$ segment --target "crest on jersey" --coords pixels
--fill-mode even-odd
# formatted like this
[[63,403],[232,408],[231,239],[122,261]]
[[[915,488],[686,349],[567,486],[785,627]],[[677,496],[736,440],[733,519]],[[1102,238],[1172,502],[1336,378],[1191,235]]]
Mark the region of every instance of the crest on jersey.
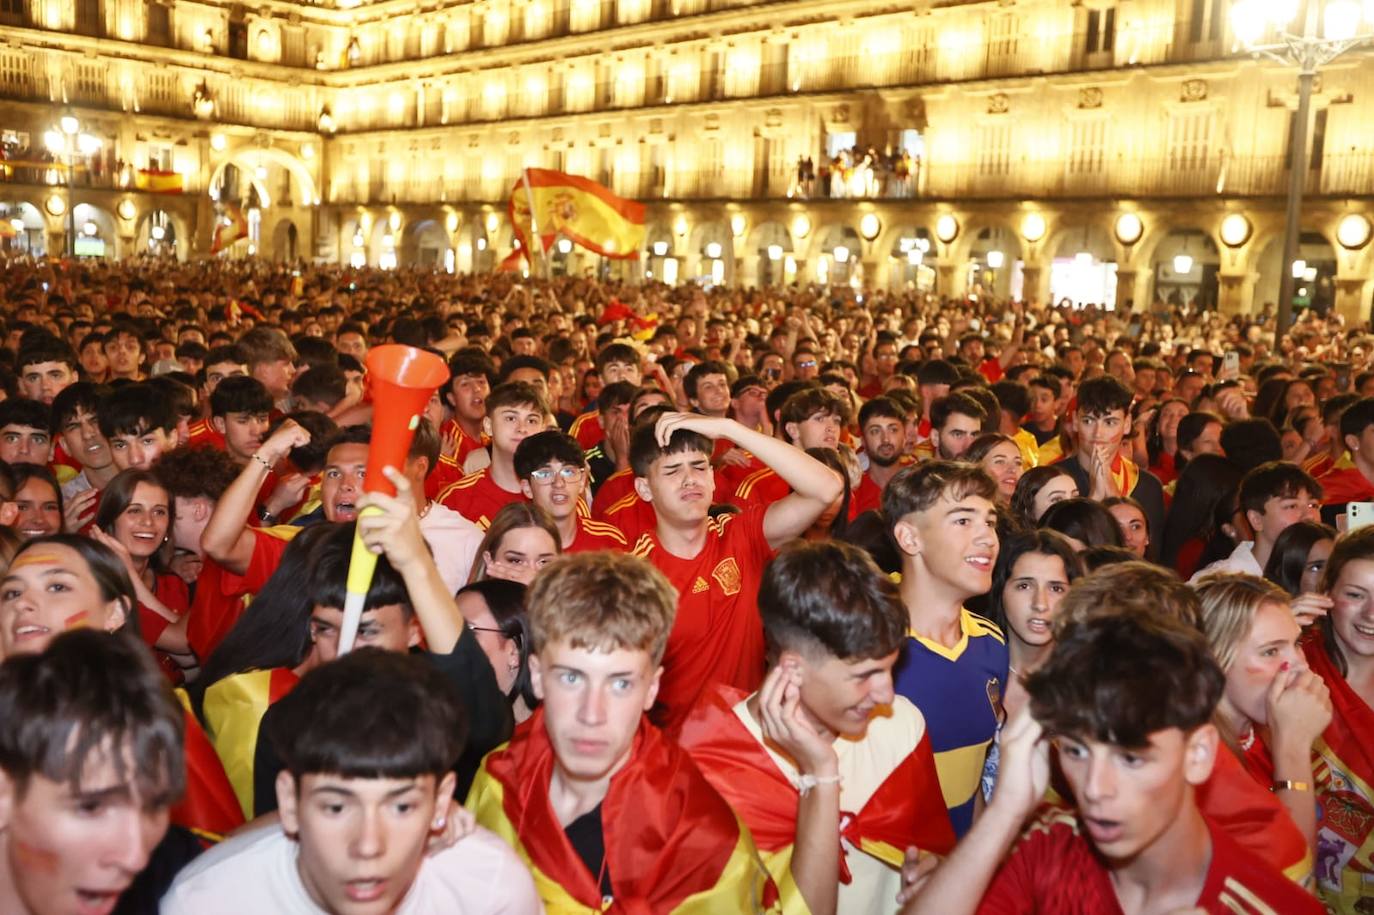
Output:
[[719,584],[725,595],[732,596],[736,594],[741,590],[742,578],[738,565],[732,556],[721,561],[713,570],[711,575]]

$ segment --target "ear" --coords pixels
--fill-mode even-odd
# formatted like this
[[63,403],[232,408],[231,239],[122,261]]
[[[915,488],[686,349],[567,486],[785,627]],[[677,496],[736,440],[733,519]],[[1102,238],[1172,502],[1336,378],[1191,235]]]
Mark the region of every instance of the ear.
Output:
[[449,803],[453,798],[456,787],[456,773],[449,771],[444,776],[436,785],[435,800],[435,818],[447,818]]
[[275,783],[275,788],[280,819],[284,833],[293,838],[298,838],[299,832],[298,803],[298,793],[296,780],[290,771],[284,769],[278,773]]
[[492,433],[493,427],[489,416],[484,416],[482,420],[482,430],[483,434],[490,438],[492,437]]
[[893,528],[893,538],[900,550],[905,554],[911,556],[918,556],[922,551],[923,547],[920,533],[915,524],[906,518],[897,522]]
[[1190,785],[1197,786],[1207,781],[1213,770],[1219,743],[1219,736],[1216,726],[1209,722],[1197,728],[1187,737],[1185,745],[1184,770],[1185,778]]
[[789,422],[784,425],[784,432],[786,437],[789,442],[798,442],[800,437],[799,424],[794,422]]
[[109,632],[116,632],[124,625],[129,613],[129,609],[123,598],[117,598],[109,602],[105,630]]
[[1262,527],[1264,514],[1265,513],[1252,510],[1245,510],[1244,515],[1252,530],[1257,532]]
[[664,669],[661,665],[656,668],[653,674],[648,690],[645,697],[643,708],[646,713],[653,707],[661,685],[661,678]]
[[226,426],[224,417],[220,416],[211,416],[211,422],[212,426],[219,435],[224,435],[226,431]]
[[423,631],[419,623],[418,616],[412,616],[407,623],[407,648],[415,648],[420,644],[423,635]]
[[932,428],[930,435],[930,440],[931,446],[937,458],[939,458],[940,437],[940,433],[938,429]]
[[542,680],[542,663],[538,654],[531,653],[528,658],[531,686],[536,699],[542,702],[545,697],[545,692]]
[[1353,435],[1346,435],[1342,437],[1346,447],[1352,454],[1359,453],[1359,436]]
[[13,813],[13,808],[15,801],[15,785],[8,775],[0,770],[0,830],[7,829],[10,824]]
[[533,492],[530,484],[526,479],[521,479],[519,482],[520,489],[525,498],[529,500],[533,500]]
[[634,487],[637,494],[646,502],[652,503],[652,492],[647,478],[636,476],[634,479]]

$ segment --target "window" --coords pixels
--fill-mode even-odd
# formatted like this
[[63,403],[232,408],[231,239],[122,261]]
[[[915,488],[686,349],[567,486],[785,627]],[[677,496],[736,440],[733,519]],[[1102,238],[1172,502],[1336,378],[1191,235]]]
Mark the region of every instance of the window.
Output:
[[165,46],[170,43],[170,11],[168,6],[155,2],[147,5],[147,39],[150,44]]
[[1102,173],[1105,157],[1106,118],[1093,118],[1086,120],[1078,120],[1071,124],[1068,170],[1070,175],[1093,175]]
[[1189,41],[1193,43],[1220,39],[1224,13],[1222,0],[1191,0],[1191,16],[1189,22]]
[[978,174],[982,176],[1006,176],[1010,169],[1011,128],[1009,124],[991,124],[981,126],[978,130]]
[[1210,143],[1213,118],[1213,113],[1209,111],[1200,111],[1170,116],[1168,131],[1168,150],[1169,168],[1173,171],[1191,171],[1206,168],[1210,157]]
[[1084,47],[1085,53],[1090,54],[1105,52],[1110,52],[1114,49],[1115,27],[1115,8],[1104,10],[1089,10],[1087,20]]
[[23,25],[25,14],[26,0],[0,0],[0,23],[15,25]]

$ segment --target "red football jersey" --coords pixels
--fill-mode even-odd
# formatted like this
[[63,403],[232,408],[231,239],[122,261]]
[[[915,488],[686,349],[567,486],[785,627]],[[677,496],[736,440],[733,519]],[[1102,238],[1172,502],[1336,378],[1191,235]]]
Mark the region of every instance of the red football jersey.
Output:
[[491,520],[502,507],[513,502],[526,501],[521,491],[510,492],[502,488],[492,479],[490,467],[462,478],[438,494],[436,501],[457,512],[484,530],[489,527]]
[[752,692],[760,686],[765,670],[763,631],[756,601],[764,567],[774,554],[763,532],[765,509],[756,507],[737,515],[724,515],[707,521],[707,540],[699,553],[693,558],[678,557],[664,549],[653,532],[643,534],[634,545],[633,554],[648,560],[665,574],[678,593],[678,611],[663,660],[664,670],[656,706],[650,716],[670,731],[690,710],[707,684],[720,683]]
[[[1058,913],[1062,915],[1120,915],[1121,911],[1107,870],[1089,840],[1081,833],[1075,811],[1048,806],[1043,807],[996,875],[979,906],[978,915],[1003,915],[1007,913]],[[1209,822],[1213,851],[1205,882],[1194,907],[1215,915],[1321,915],[1325,911],[1317,899],[1236,844],[1229,836]]]
[[580,513],[576,515],[577,532],[573,542],[564,549],[563,553],[574,553],[601,550],[611,550],[624,553],[628,548],[628,543],[621,531],[611,524],[590,519]]

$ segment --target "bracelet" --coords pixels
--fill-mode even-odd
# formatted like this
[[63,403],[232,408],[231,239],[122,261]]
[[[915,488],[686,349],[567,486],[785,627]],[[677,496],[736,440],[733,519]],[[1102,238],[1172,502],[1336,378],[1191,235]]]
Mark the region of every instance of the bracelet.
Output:
[[1285,780],[1276,780],[1272,782],[1270,790],[1273,792],[1284,790],[1310,792],[1311,788],[1309,784],[1303,781]]
[[817,786],[837,784],[841,783],[841,776],[837,774],[828,776],[817,776],[803,773],[796,778],[795,783],[800,795],[804,796]]
[[273,472],[273,465],[265,460],[259,454],[255,453],[251,455],[252,459],[260,464],[269,472]]

